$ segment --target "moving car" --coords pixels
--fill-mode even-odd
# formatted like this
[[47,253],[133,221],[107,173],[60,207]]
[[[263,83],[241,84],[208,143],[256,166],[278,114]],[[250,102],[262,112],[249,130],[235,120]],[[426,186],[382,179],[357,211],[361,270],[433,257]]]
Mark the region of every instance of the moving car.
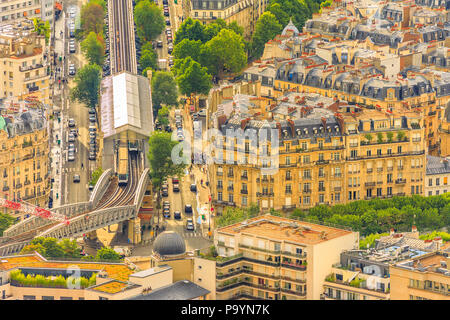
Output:
[[163,48],[163,44],[162,41],[157,41],[157,47],[161,48],[162,46]]
[[164,218],[170,218],[170,211],[169,209],[165,209],[164,208],[163,213]]
[[181,218],[181,212],[179,211],[174,211],[174,219],[180,220]]
[[75,183],[79,183],[80,181],[80,175],[76,174],[73,176],[73,182]]
[[190,231],[194,231],[195,229],[193,222],[193,220],[191,219],[187,219],[186,224],[186,230]]
[[191,184],[190,189],[192,192],[197,192],[197,188],[196,184]]
[[75,76],[76,72],[75,66],[74,64],[70,64],[69,67],[69,76]]
[[75,159],[75,153],[72,151],[68,151],[68,161],[74,161]]
[[186,204],[185,207],[185,213],[190,213],[194,212],[192,210],[192,205],[188,204]]
[[179,182],[179,178],[177,176],[173,176],[175,177],[172,177],[172,183],[174,184],[178,184]]
[[198,112],[198,116],[202,117],[206,117],[206,109],[203,109]]
[[180,184],[173,184],[173,191],[176,192],[180,192],[179,185]]

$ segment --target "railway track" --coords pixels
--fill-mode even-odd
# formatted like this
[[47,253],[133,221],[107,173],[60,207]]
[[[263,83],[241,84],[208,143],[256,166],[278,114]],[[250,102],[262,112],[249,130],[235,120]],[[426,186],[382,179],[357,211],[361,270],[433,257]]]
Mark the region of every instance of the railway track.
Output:
[[114,57],[111,61],[111,65],[112,73],[115,74],[125,71],[135,74],[137,73],[136,51],[135,46],[133,13],[131,0],[109,0],[109,5],[111,14],[110,19],[110,35],[109,39],[112,50]]

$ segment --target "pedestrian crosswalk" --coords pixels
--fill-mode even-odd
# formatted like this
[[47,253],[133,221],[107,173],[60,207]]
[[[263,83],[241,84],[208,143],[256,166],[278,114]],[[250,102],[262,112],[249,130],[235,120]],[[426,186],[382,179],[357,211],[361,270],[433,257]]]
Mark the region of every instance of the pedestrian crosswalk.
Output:
[[200,231],[196,231],[192,232],[186,231],[187,232],[183,232],[183,238],[187,238],[202,237],[202,233]]

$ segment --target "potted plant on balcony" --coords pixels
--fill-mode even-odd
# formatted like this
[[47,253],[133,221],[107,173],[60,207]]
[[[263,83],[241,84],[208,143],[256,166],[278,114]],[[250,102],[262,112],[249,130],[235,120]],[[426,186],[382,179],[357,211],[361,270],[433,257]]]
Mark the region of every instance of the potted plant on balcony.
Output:
[[366,135],[364,136],[367,141],[364,141],[363,144],[370,144],[373,139],[373,137],[370,133],[366,133],[368,134],[364,134]]
[[383,135],[380,131],[378,134],[377,132],[377,141],[378,143],[382,143],[383,141]]
[[404,141],[406,140],[406,136],[404,132],[403,131],[399,131],[397,134],[397,140],[400,141]]
[[393,133],[391,132],[387,132],[386,136],[387,136],[388,141],[390,144],[393,140]]

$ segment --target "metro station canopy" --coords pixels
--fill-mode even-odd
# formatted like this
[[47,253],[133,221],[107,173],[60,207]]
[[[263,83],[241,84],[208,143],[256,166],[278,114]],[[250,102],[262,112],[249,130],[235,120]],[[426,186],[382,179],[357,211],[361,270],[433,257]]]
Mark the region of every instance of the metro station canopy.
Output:
[[129,130],[148,138],[153,130],[153,122],[151,92],[151,88],[148,78],[138,75],[134,75],[128,72],[123,72],[117,75],[108,76],[102,80],[102,90],[100,106],[101,120],[101,127],[104,134],[104,139],[118,134],[124,131]]

